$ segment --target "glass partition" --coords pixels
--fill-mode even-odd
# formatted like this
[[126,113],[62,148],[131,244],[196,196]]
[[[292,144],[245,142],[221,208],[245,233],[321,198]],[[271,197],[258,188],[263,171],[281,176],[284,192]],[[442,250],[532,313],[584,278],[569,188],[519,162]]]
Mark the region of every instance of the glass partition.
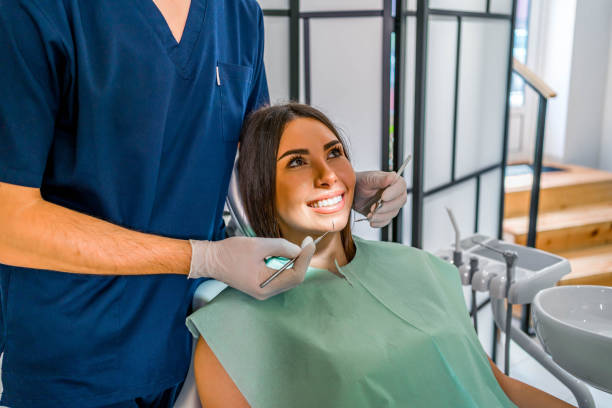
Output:
[[481,233],[492,237],[496,237],[498,233],[500,220],[499,215],[500,196],[499,192],[501,188],[501,169],[497,168],[480,176],[478,207],[478,223],[475,229]]
[[423,229],[423,244],[422,248],[429,251],[434,251],[444,248],[449,248],[454,241],[455,234],[447,213],[446,208],[450,208],[453,212],[463,236],[469,235],[474,232],[475,214],[476,181],[472,179],[426,197],[424,201],[424,219],[427,223],[427,227]]
[[[414,105],[415,101],[415,71],[416,57],[415,53],[416,47],[416,16],[406,16],[405,21],[404,40],[403,45],[405,48],[405,58],[403,68],[403,102],[401,107],[395,107],[394,110],[397,115],[401,115],[401,129],[395,130],[403,136],[403,158],[413,154]],[[408,189],[412,188],[413,176],[414,157],[403,173]],[[404,214],[410,214],[409,209],[404,209]]]
[[339,11],[364,10],[383,10],[383,0],[332,0],[334,1],[326,0],[300,0],[300,11],[305,12]]
[[501,162],[506,109],[507,84],[510,25],[509,21],[465,18],[462,24],[460,66],[457,113],[456,170],[457,177],[462,177],[479,170]]
[[486,8],[487,0],[430,0],[429,7],[433,9],[444,9],[460,11],[464,11],[485,12]]
[[264,16],[265,32],[265,47],[264,60],[266,71],[271,103],[277,103],[290,100],[290,91],[289,87],[290,83],[289,54],[290,47],[289,36],[289,31],[290,23],[289,18],[276,16]]
[[424,187],[426,191],[451,181],[452,149],[454,118],[455,83],[456,69],[455,65],[457,49],[457,30],[458,22],[456,17],[434,16],[430,18],[428,37],[428,64],[426,92],[425,129]]
[[490,12],[493,13],[497,13],[510,15],[512,12],[512,8],[513,4],[512,0],[490,0]]
[[[504,165],[509,83],[510,49],[513,1],[473,0],[420,0],[417,5],[422,8],[415,13],[409,9],[404,11],[405,18],[422,19],[417,32],[414,91],[414,131],[411,136],[405,128],[402,135],[405,145],[411,139],[415,161],[412,195],[412,244],[433,250],[448,246],[452,240],[451,226],[443,206],[453,208],[460,222],[463,235],[478,231],[495,237],[501,235],[500,220],[502,214],[502,169]],[[413,63],[406,54],[403,61],[407,65]]]

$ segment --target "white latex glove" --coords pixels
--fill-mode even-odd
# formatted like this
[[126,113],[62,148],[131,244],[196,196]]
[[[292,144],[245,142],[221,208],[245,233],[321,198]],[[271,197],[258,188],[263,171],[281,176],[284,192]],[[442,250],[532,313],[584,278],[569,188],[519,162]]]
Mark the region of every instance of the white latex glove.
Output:
[[[366,172],[356,172],[356,183],[354,205],[355,210],[369,218],[371,227],[378,228],[386,226],[398,213],[407,201],[407,186],[403,177],[399,177],[393,182],[396,172],[366,171]],[[372,214],[375,204],[370,208],[366,208],[368,201],[381,189],[385,189],[381,197],[383,205]]]
[[[285,239],[273,238],[231,237],[220,241],[206,241],[190,240],[192,253],[189,278],[209,277],[218,280],[259,300],[263,300],[294,287],[302,283],[308,266],[316,248],[311,237],[304,239],[301,248]],[[291,258],[299,255],[293,267],[286,270],[273,280],[263,290],[259,285],[276,271],[266,266],[265,259],[271,256]]]

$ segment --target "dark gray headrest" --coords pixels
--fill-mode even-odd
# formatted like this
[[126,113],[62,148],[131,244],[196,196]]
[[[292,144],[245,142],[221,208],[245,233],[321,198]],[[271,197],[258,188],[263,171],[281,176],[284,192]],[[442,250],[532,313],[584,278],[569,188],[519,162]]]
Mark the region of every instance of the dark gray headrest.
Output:
[[238,154],[237,154],[234,162],[232,174],[229,185],[228,193],[226,201],[232,220],[236,223],[240,233],[244,236],[254,237],[255,234],[249,222],[241,196],[239,187],[237,166],[238,162]]

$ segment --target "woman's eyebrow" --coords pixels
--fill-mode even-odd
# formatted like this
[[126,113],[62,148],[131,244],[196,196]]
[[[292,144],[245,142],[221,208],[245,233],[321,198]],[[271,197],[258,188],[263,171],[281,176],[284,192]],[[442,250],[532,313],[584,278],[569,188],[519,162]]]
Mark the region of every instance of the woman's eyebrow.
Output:
[[332,141],[324,145],[324,150],[326,150],[335,145],[340,143],[340,141],[338,140],[334,140],[336,141]]
[[[305,149],[292,149],[294,150],[289,150],[282,154],[277,160],[278,161],[279,161],[284,157],[288,155],[295,154],[302,154],[306,155],[309,154],[309,150]],[[326,150],[335,145],[341,143],[337,140],[328,143],[324,145],[324,150]]]
[[282,154],[277,160],[278,161],[279,161],[284,157],[288,155],[295,154],[309,154],[309,151],[306,149],[296,149],[292,150],[289,150]]

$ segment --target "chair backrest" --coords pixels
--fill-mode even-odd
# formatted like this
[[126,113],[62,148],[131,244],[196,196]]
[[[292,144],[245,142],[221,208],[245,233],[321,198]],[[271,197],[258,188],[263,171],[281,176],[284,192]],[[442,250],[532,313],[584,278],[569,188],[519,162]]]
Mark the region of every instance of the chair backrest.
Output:
[[239,232],[244,236],[254,237],[255,234],[249,222],[240,192],[237,167],[238,163],[238,154],[237,154],[234,162],[232,174],[230,181],[226,203],[231,216],[231,221],[236,223]]

